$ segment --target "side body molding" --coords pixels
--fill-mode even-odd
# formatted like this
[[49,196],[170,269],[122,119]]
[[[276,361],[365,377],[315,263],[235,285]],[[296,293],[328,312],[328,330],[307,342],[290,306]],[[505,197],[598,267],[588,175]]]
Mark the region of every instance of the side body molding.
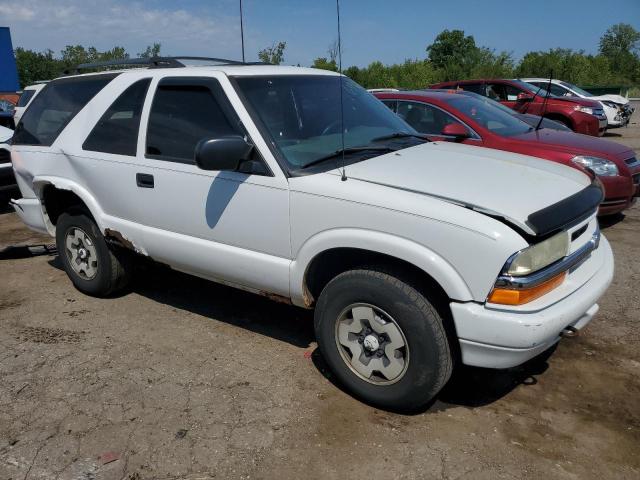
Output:
[[362,229],[344,228],[323,231],[309,238],[301,247],[295,256],[290,268],[291,286],[291,299],[295,305],[304,307],[308,305],[308,294],[305,289],[305,275],[309,266],[315,257],[325,251],[337,248],[356,248],[385,254],[408,262],[421,269],[432,277],[439,283],[451,299],[462,301],[471,301],[473,297],[468,286],[452,265],[439,255],[420,244],[404,238],[381,232]]

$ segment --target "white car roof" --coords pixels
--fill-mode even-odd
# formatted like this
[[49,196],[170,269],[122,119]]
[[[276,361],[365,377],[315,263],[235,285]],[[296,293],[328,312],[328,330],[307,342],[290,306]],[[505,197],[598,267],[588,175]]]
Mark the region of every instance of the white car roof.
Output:
[[173,68],[135,68],[117,69],[98,72],[90,72],[81,74],[69,75],[61,78],[68,78],[95,75],[117,73],[125,74],[133,72],[138,73],[142,71],[163,74],[180,72],[180,76],[191,73],[196,73],[200,75],[204,72],[221,72],[229,76],[253,76],[302,75],[314,75],[339,76],[340,74],[336,72],[326,70],[304,67],[291,66],[252,64],[244,65],[215,65],[189,66]]

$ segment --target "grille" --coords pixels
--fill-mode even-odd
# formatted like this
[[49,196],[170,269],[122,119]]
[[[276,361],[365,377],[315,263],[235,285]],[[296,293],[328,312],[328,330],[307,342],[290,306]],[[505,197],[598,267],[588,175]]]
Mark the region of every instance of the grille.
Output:
[[0,164],[3,164],[10,163],[11,159],[10,154],[10,152],[4,149],[0,149]]
[[635,185],[639,185],[640,183],[640,173],[632,176],[633,182]]
[[633,165],[639,162],[635,156],[625,160],[625,163],[628,165]]

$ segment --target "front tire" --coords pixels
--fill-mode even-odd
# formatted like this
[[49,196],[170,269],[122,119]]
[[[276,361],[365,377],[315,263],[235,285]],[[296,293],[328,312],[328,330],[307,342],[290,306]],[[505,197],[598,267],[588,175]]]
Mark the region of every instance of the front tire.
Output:
[[434,398],[451,376],[453,362],[441,316],[425,296],[397,277],[377,270],[362,269],[344,272],[329,282],[320,295],[316,308],[314,322],[316,337],[324,359],[341,384],[356,396],[373,405],[392,410],[415,410],[425,406]]
[[86,210],[74,208],[60,215],[56,225],[56,242],[59,255],[65,270],[75,287],[82,292],[91,296],[104,297],[124,288],[130,280],[130,259],[128,253],[114,247],[110,247],[94,221]]

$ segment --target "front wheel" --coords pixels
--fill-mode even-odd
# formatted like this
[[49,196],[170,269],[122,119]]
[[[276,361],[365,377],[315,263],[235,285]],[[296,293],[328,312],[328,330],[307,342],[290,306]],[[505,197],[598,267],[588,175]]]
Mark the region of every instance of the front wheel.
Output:
[[59,255],[66,272],[76,288],[84,293],[94,296],[105,297],[125,287],[130,278],[130,258],[128,253],[114,247],[110,247],[94,221],[85,209],[73,209],[68,212],[61,214],[56,225],[56,242]]
[[394,410],[415,410],[429,403],[449,379],[452,369],[452,359],[442,319],[437,311],[425,296],[397,277],[375,270],[362,269],[342,273],[329,282],[322,292],[316,307],[314,325],[319,347],[328,365],[337,378],[350,392],[371,404]]

